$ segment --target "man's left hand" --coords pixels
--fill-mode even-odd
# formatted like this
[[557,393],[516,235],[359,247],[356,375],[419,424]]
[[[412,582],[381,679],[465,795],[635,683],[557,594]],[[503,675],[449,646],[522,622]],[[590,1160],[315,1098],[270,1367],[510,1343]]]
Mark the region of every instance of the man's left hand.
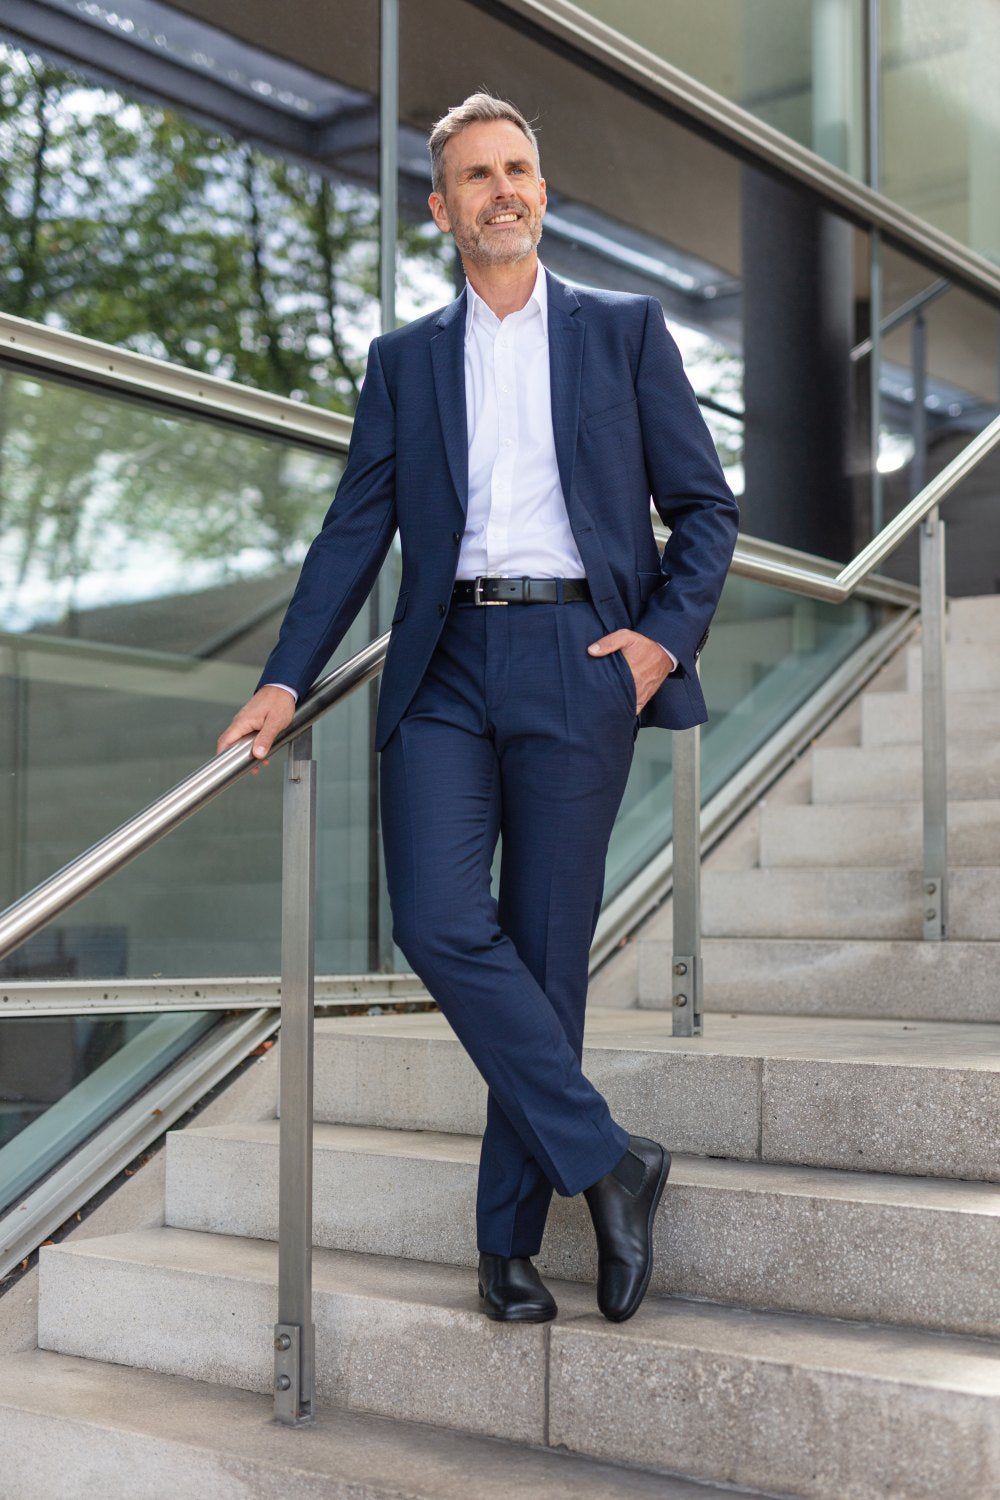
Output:
[[635,680],[637,705],[637,715],[676,666],[676,662],[666,649],[650,638],[630,629],[618,629],[588,645],[588,654],[605,655],[617,650],[622,652]]

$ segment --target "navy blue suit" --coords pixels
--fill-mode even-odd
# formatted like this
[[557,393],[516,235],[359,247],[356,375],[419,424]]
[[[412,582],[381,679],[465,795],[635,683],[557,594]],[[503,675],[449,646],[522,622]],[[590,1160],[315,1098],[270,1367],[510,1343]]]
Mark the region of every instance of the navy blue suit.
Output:
[[[398,527],[402,551],[402,577],[381,684],[377,722],[383,838],[396,941],[443,1011],[489,1085],[477,1204],[478,1248],[502,1255],[533,1255],[539,1248],[551,1191],[578,1193],[617,1163],[629,1139],[580,1069],[589,949],[601,902],[607,846],[641,724],[683,729],[706,719],[695,663],[722,588],[736,537],[737,508],[659,304],[651,298],[570,287],[547,272],[551,396],[556,455],[570,523],[590,586],[591,602],[480,607],[450,604],[468,497],[464,364],[465,298],[373,342],[344,474],[322,530],[308,552],[297,588],[261,680],[308,689],[363,605]],[[587,643],[624,626],[667,646],[679,664],[637,716],[631,668],[620,653],[590,658]],[[650,525],[649,496],[672,533],[661,558]],[[490,868],[498,836],[503,844],[499,900],[490,893]]]

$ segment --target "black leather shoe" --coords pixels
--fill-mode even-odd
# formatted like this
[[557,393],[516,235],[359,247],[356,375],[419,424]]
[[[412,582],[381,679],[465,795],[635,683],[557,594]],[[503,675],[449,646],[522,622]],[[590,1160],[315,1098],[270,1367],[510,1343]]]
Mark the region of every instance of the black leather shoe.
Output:
[[557,1306],[552,1296],[542,1282],[536,1269],[528,1257],[507,1257],[480,1251],[479,1260],[479,1295],[484,1299],[486,1316],[497,1321],[530,1322],[544,1322],[556,1317]]
[[638,1309],[649,1283],[653,1264],[652,1235],[654,1218],[668,1176],[671,1159],[669,1152],[653,1140],[631,1135],[628,1148],[620,1162],[584,1192],[597,1236],[598,1256],[597,1300],[601,1312],[611,1321],[619,1322],[630,1318]]

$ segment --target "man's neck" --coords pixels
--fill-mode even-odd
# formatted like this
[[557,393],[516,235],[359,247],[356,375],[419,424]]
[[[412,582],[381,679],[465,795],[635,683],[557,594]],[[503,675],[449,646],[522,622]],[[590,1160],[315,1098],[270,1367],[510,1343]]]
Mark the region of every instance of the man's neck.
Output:
[[463,263],[469,283],[500,321],[523,308],[530,298],[534,289],[538,268],[537,253],[533,250],[530,255],[515,263],[486,266],[469,262]]

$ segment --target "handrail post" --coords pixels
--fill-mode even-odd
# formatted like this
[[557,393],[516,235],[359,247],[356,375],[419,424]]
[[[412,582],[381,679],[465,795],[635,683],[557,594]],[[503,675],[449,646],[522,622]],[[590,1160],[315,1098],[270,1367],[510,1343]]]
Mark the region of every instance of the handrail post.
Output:
[[922,938],[938,942],[946,937],[948,864],[947,831],[947,751],[945,673],[945,549],[944,524],[935,508],[920,526],[920,564],[922,631],[923,876],[922,899]]
[[280,1047],[278,1285],[278,1319],[274,1331],[274,1418],[280,1422],[295,1426],[313,1417],[315,1361],[312,1304],[313,1023],[315,960],[315,925],[316,764],[312,757],[311,729],[306,729],[289,744],[283,803],[282,948]]
[[672,732],[673,866],[672,918],[673,922],[672,986],[672,1034],[678,1036],[702,1035],[703,1029],[702,1011],[703,985],[701,946],[700,728]]

